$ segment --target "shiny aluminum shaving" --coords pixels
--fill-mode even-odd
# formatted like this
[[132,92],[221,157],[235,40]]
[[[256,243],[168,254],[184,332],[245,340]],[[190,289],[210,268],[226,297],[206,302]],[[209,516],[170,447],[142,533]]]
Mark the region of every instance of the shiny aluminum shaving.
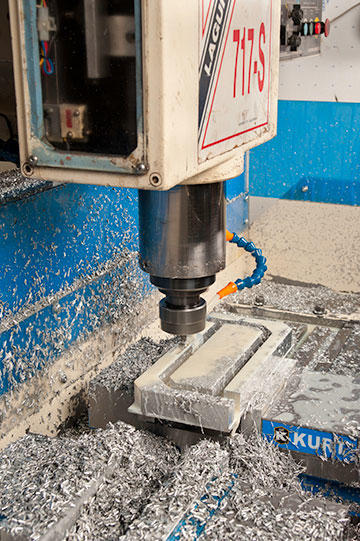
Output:
[[[253,306],[257,296],[263,296],[265,301],[265,308],[287,311],[292,313],[292,317],[296,322],[297,314],[306,314],[313,317],[315,325],[317,319],[314,313],[314,308],[317,304],[324,308],[326,316],[345,320],[341,329],[327,326],[318,326],[300,346],[295,353],[293,358],[308,358],[307,367],[313,370],[357,377],[359,366],[360,325],[355,323],[359,318],[358,314],[360,301],[360,293],[340,293],[319,285],[298,286],[270,280],[265,280],[255,288],[236,293],[218,305],[217,310],[221,312],[228,312],[227,304]],[[293,321],[285,321],[295,329],[293,345],[298,345],[297,332],[303,327]],[[343,343],[339,333],[345,333],[350,333]],[[353,315],[354,321],[346,321]]]
[[[87,490],[97,503],[90,506],[94,522],[97,508],[104,521],[103,528],[109,528],[111,522],[121,515],[124,524],[138,513],[143,503],[160,481],[174,466],[178,458],[178,452],[173,445],[161,438],[139,431],[123,423],[118,423],[104,430],[99,430],[83,433],[77,439],[62,437],[52,439],[42,436],[28,435],[6,448],[0,457],[0,513],[6,517],[6,521],[1,522],[1,528],[12,534],[27,534],[27,539],[36,540],[47,534],[47,540],[63,539],[63,533],[59,538],[55,534],[55,528],[60,519],[66,526],[66,514],[70,515]],[[113,496],[117,489],[111,485],[112,479],[119,488],[113,514],[106,517],[104,507],[106,498],[103,487],[109,487]],[[94,537],[86,537],[86,506],[79,521],[79,534],[70,534],[69,539],[94,539]],[[75,518],[70,516],[67,527],[71,527]],[[108,506],[114,503],[110,500]]]
[[35,192],[39,192],[52,187],[52,183],[37,179],[24,177],[21,173],[20,169],[13,169],[0,172],[0,203],[21,199]]
[[122,354],[107,368],[101,371],[100,374],[93,379],[90,384],[88,394],[96,393],[96,389],[97,385],[113,390],[121,389],[132,390],[134,380],[144,372],[174,345],[179,342],[179,338],[173,338],[166,340],[160,340],[158,344],[149,338],[142,338],[137,342],[131,346]]
[[[200,535],[211,540],[251,539],[260,540],[342,540],[347,523],[347,508],[301,491],[297,476],[302,470],[289,455],[257,437],[247,440],[240,434],[226,440],[222,445],[205,439],[186,450],[180,462],[174,446],[160,438],[134,429],[121,422],[107,429],[83,433],[76,439],[65,437],[53,439],[37,436],[28,436],[8,447],[1,457],[0,470],[0,481],[2,489],[0,513],[8,517],[7,526],[12,534],[26,534],[30,540],[56,541],[65,537],[66,541],[139,540],[165,540],[170,534],[181,540],[194,539]],[[71,517],[57,536],[60,520],[75,511],[76,515]],[[88,500],[81,499],[84,490],[88,490]]]
[[222,470],[228,470],[228,454],[225,449],[221,449],[220,444],[207,440],[203,440],[197,444],[187,449],[179,465],[168,480],[153,497],[139,518],[131,524],[126,534],[121,538],[127,541],[165,539],[190,508],[194,502],[202,496],[209,481],[220,475]]
[[[5,240],[11,237],[18,248],[13,255],[14,261],[20,261],[26,276],[19,284],[15,281],[9,293],[12,302],[0,302],[0,330],[7,333],[7,338],[0,346],[0,387],[2,383],[11,390],[0,398],[0,420],[8,427],[12,418],[25,418],[38,411],[41,406],[49,400],[48,368],[62,356],[76,355],[84,340],[95,336],[101,350],[95,358],[102,359],[102,353],[107,351],[109,327],[114,336],[114,347],[120,347],[134,340],[139,331],[147,322],[143,306],[139,301],[144,292],[144,277],[138,266],[136,248],[138,235],[136,225],[137,193],[114,188],[97,187],[76,197],[69,186],[56,186],[51,201],[67,196],[75,204],[73,216],[83,218],[74,220],[73,228],[64,228],[47,215],[48,230],[43,244],[41,234],[44,226],[42,212],[36,212],[49,203],[47,195],[44,199],[41,194],[31,200],[22,202],[25,213],[35,209],[34,221],[30,229],[32,252],[24,254],[23,230],[19,224],[10,231],[3,231]],[[0,200],[21,185],[37,185],[38,181],[30,181],[22,177],[19,171],[0,173]],[[87,233],[97,224],[107,224],[101,228],[102,233],[88,245]],[[2,266],[2,279],[13,281],[13,265]],[[48,422],[52,428],[64,420],[53,410]],[[50,265],[38,269],[39,253],[47,256]],[[84,355],[81,369],[85,372],[87,365],[86,355],[95,364],[91,351]],[[21,384],[36,377],[36,391]],[[77,326],[82,331],[74,341],[74,330]],[[61,288],[50,286],[61,283]],[[24,336],[24,340],[19,340],[19,335]]]
[[[227,441],[226,447],[222,450],[210,441],[204,441],[188,450],[187,455],[173,475],[173,479],[155,495],[138,520],[132,523],[123,540],[164,540],[171,534],[177,540],[197,539],[200,535],[204,538],[214,540],[284,540],[342,540],[347,522],[347,508],[302,492],[297,477],[302,470],[289,455],[282,453],[268,443],[257,438],[246,441],[241,434]],[[217,472],[208,470],[205,475],[198,473],[199,464],[207,464],[212,452],[214,461],[222,456],[222,463]],[[226,450],[229,463],[221,454]],[[218,458],[214,456],[215,449],[218,454]]]
[[105,476],[96,493],[88,503],[83,506],[81,513],[76,523],[71,529],[66,537],[66,541],[85,541],[105,539],[110,540],[117,539],[126,531],[128,527],[141,512],[145,504],[160,485],[161,481],[171,473],[177,461],[179,453],[172,444],[161,438],[142,432],[137,432],[134,444],[129,452],[117,463],[115,468],[110,474]]
[[360,301],[360,293],[342,293],[334,291],[324,286],[313,284],[298,285],[274,280],[265,279],[259,285],[254,288],[237,292],[230,297],[228,301],[232,304],[243,304],[254,305],[256,297],[263,296],[265,301],[266,306],[282,310],[313,315],[314,306],[319,305],[323,306],[327,314],[338,315],[339,317],[352,314],[357,312]]
[[294,540],[338,540],[343,538],[345,529],[348,523],[347,508],[301,491],[298,478],[301,469],[290,456],[281,452],[266,441],[254,438],[246,442],[240,434],[229,440],[230,462],[230,470],[237,474],[238,478],[228,496],[221,502],[221,508],[206,525],[206,539],[226,539],[277,540],[281,539]]

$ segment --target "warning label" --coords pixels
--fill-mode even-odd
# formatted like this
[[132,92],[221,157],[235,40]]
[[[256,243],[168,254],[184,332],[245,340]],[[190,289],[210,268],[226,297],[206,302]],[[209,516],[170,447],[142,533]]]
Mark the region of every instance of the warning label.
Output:
[[270,91],[270,69],[272,30],[272,0],[253,0],[247,3],[240,0],[199,0],[200,19],[199,96],[199,161],[201,162],[221,154],[250,141],[266,130],[269,123]]

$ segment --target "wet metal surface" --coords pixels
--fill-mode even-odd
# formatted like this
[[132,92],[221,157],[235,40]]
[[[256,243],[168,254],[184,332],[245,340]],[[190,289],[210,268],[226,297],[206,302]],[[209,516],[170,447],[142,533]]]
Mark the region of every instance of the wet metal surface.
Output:
[[[194,342],[178,346],[159,359],[156,364],[134,381],[135,400],[129,411],[148,417],[162,419],[223,432],[229,432],[238,428],[243,412],[262,385],[262,376],[269,366],[273,370],[291,346],[291,329],[286,325],[277,321],[247,319],[231,314],[220,314],[211,317],[207,328]],[[244,388],[244,382],[251,380],[252,392]],[[284,370],[283,378],[289,377],[289,371]],[[283,380],[279,376],[278,385],[282,386]],[[275,387],[268,387],[276,394]],[[237,338],[229,338],[234,334]]]
[[220,394],[226,384],[246,362],[251,354],[263,341],[263,331],[259,328],[248,326],[238,329],[236,325],[224,324],[214,335],[178,368],[169,376],[169,381],[174,388],[192,390],[207,394],[216,395]]
[[278,421],[297,426],[306,426],[320,430],[352,435],[354,427],[360,427],[360,379],[328,373],[314,372],[305,370],[293,377],[289,383],[285,393],[267,413],[269,417]]

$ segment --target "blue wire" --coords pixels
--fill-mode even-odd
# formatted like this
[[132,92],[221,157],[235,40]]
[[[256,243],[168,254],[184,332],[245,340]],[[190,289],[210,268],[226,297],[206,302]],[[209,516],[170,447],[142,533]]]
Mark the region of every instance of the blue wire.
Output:
[[[48,75],[52,75],[54,72],[54,66],[52,61],[50,58],[46,58],[44,61],[43,66],[42,65],[44,72]],[[48,70],[47,64],[48,62],[50,66],[50,70]]]
[[240,291],[246,288],[251,288],[255,285],[260,284],[263,277],[267,269],[266,262],[266,258],[262,254],[262,250],[257,248],[256,247],[253,242],[249,242],[243,237],[239,237],[235,232],[233,238],[229,242],[236,244],[239,248],[243,248],[255,258],[256,263],[256,267],[252,275],[243,279],[239,279],[235,280],[235,283],[239,291]]

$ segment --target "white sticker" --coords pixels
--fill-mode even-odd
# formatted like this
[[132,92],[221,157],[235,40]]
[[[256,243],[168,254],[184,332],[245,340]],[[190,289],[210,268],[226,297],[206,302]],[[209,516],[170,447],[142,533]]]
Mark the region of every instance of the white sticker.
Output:
[[270,70],[272,31],[272,0],[199,0],[200,6],[199,109],[199,163],[215,157],[251,141],[269,129],[270,97]]

